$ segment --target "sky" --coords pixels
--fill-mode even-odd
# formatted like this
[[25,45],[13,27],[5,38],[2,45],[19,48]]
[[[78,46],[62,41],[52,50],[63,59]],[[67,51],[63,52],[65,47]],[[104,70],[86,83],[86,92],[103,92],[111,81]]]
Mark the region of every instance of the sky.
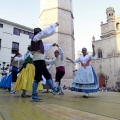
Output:
[[[72,0],[73,2],[73,6],[74,24],[74,30],[75,36],[74,34],[75,40],[75,50],[80,50],[83,48],[81,47],[86,47],[90,52],[92,49],[92,37],[95,36],[95,39],[98,40],[100,39],[101,31],[100,25],[102,20],[104,24],[105,23],[106,23],[107,16],[106,15],[106,8],[111,7],[113,7],[115,10],[115,14],[116,16],[120,15],[120,0]],[[1,0],[0,3],[0,18],[20,24],[31,28],[38,27],[39,23],[40,5],[40,0]]]

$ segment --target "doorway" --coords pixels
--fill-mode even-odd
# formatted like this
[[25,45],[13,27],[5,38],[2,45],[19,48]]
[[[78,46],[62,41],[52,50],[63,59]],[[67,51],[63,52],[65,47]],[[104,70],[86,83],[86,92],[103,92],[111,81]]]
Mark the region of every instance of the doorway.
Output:
[[106,87],[105,75],[104,77],[102,74],[99,78],[99,87]]

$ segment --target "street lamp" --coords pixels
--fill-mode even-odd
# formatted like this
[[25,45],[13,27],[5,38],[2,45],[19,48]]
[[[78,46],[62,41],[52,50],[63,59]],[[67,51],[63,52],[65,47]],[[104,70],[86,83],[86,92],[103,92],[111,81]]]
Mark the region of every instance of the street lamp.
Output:
[[6,62],[3,62],[3,68],[2,69],[4,73],[5,67]]
[[7,68],[9,68],[9,64],[6,65],[6,62],[2,62],[2,64],[0,64],[0,70],[2,70],[2,72],[0,72],[1,75],[3,76],[5,72],[5,68],[9,69]]

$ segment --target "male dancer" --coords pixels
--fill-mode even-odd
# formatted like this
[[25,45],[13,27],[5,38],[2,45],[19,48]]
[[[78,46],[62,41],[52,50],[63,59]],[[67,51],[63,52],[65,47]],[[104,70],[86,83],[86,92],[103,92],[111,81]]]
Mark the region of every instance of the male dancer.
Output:
[[[39,28],[35,28],[34,31],[34,36],[31,42],[31,50],[33,54],[33,62],[35,66],[35,75],[33,84],[32,89],[32,100],[37,102],[41,100],[42,99],[38,98],[36,94],[37,90],[38,84],[40,81],[41,79],[42,81],[42,76],[43,74],[46,79],[48,84],[49,84],[53,91],[53,93],[57,93],[57,89],[55,88],[51,79],[50,73],[48,71],[46,67],[45,60],[45,48],[43,44],[42,39],[50,36],[54,33],[55,33],[56,28],[59,24],[57,22],[53,25],[52,25],[49,27],[43,30],[42,30]],[[52,45],[55,46],[55,44]]]
[[59,89],[60,91],[59,90],[59,95],[64,95],[64,92],[62,87],[61,80],[63,77],[65,73],[64,60],[64,53],[62,49],[57,45],[56,45],[58,48],[59,49],[55,51],[54,54],[56,58],[52,60],[47,60],[46,58],[46,63],[51,64],[55,64],[56,68],[55,84],[55,87]]

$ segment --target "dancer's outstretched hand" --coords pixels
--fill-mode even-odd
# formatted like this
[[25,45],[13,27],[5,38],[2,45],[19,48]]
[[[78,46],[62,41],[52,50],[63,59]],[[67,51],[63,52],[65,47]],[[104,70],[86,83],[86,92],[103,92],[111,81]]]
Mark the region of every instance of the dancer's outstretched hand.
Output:
[[58,44],[54,43],[53,42],[53,46],[56,46]]
[[55,46],[59,47],[59,45],[55,43],[52,45]]
[[57,25],[55,26],[59,26],[59,23],[58,22],[54,23]]
[[60,45],[56,44],[57,47],[60,47],[58,46]]
[[68,59],[70,58],[66,57],[67,60],[70,60]]

